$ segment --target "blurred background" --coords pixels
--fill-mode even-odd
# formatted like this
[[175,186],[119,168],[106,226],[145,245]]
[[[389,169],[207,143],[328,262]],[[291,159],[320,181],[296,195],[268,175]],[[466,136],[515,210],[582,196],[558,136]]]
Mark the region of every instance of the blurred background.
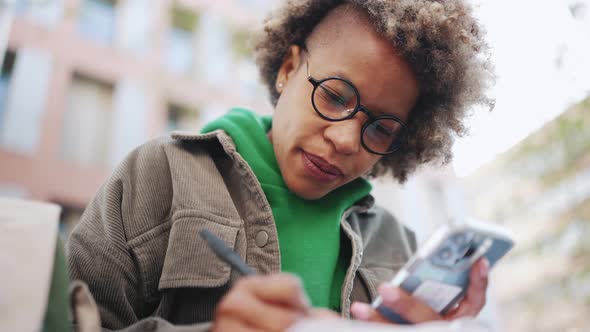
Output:
[[[78,221],[87,203],[115,166],[134,147],[176,129],[198,130],[200,126],[233,106],[243,106],[268,115],[272,110],[250,54],[248,37],[269,10],[281,4],[275,0],[0,0],[0,196],[41,200],[62,205],[61,232],[65,238]],[[498,331],[590,331],[590,201],[590,19],[590,0],[498,0],[491,2],[475,1],[478,17],[486,27],[498,75],[497,85],[490,93],[497,101],[494,112],[475,109],[470,119],[471,135],[457,140],[453,165],[426,165],[403,186],[388,180],[375,181],[375,197],[417,233],[420,243],[441,223],[467,215],[508,227],[518,241],[514,251],[493,270],[489,304],[482,316]]]

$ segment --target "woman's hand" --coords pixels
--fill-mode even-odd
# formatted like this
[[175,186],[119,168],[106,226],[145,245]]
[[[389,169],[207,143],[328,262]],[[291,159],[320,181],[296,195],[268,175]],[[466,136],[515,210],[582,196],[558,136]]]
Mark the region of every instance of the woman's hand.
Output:
[[[384,305],[411,323],[419,323],[438,320],[452,320],[463,317],[474,317],[479,313],[485,304],[486,300],[486,291],[488,283],[488,277],[489,263],[484,259],[480,259],[472,268],[470,272],[470,282],[465,296],[458,306],[444,315],[441,315],[425,304],[416,299],[400,288],[385,284],[381,285],[378,290],[382,298]],[[351,306],[351,312],[354,318],[361,320],[386,323],[391,323],[368,304],[356,302]]]
[[[212,330],[213,332],[230,331],[282,331],[286,329],[302,317],[308,315],[316,316],[316,312],[311,309],[309,301],[302,287],[300,279],[290,274],[281,273],[273,275],[261,276],[252,276],[241,278],[221,301],[217,308]],[[321,315],[326,313],[317,313]]]

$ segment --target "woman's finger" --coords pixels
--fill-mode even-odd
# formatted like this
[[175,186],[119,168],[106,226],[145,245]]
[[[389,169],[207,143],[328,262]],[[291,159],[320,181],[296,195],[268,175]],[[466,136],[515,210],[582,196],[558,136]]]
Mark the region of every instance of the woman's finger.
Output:
[[[419,300],[411,296],[400,288],[385,284],[379,287],[379,292],[382,298],[382,305],[397,314],[405,320],[411,323],[418,323],[444,319],[439,314],[430,307]],[[351,312],[355,318],[361,320],[385,323],[393,323],[376,310],[367,304],[359,303],[355,303],[351,308]]]
[[351,307],[351,313],[353,317],[358,320],[374,322],[385,323],[392,323],[387,320],[382,316],[373,308],[369,304],[358,302],[354,302]]
[[266,331],[283,331],[293,324],[303,316],[303,312],[278,305],[266,303],[262,301],[251,293],[241,292],[236,292],[227,296],[220,304],[216,312],[216,320],[222,321],[229,320],[241,322],[245,326]]
[[406,320],[412,323],[418,323],[430,321],[441,320],[444,318],[440,315],[429,306],[406,292],[400,288],[385,284],[382,284],[378,290],[383,300],[383,304],[391,310],[398,314]]
[[306,312],[310,310],[310,302],[304,290],[300,279],[293,275],[286,273],[274,274],[276,275],[258,276],[244,278],[236,284],[236,288],[240,287],[263,301],[280,305]]
[[288,274],[279,274],[264,276],[252,276],[240,279],[222,300],[216,310],[215,324],[223,324],[227,321],[237,321],[245,326],[266,331],[283,331],[309,312],[309,303],[298,278]]
[[313,308],[310,312],[310,313],[309,317],[313,319],[340,319],[341,317],[339,314],[331,310],[323,308]]
[[470,272],[470,280],[466,295],[458,307],[445,315],[445,319],[449,320],[461,317],[473,317],[477,316],[484,306],[486,302],[486,293],[488,285],[489,262],[484,257],[474,264]]

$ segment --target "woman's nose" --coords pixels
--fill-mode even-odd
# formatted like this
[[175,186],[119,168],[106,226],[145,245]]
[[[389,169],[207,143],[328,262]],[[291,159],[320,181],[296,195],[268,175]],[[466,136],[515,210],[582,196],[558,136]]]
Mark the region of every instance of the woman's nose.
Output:
[[350,154],[357,153],[361,148],[361,141],[360,134],[362,126],[362,121],[355,116],[354,118],[347,120],[337,122],[333,122],[324,130],[324,137],[330,142],[331,142],[337,152],[344,154]]

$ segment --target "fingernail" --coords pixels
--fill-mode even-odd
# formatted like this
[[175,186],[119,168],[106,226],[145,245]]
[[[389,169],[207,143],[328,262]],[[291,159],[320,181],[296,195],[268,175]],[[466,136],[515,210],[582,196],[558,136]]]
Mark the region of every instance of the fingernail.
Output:
[[351,311],[353,315],[356,319],[362,320],[366,320],[369,319],[370,315],[370,309],[368,305],[362,303],[356,302],[354,303],[353,303],[351,307]]
[[301,296],[301,300],[304,306],[307,307],[311,307],[311,302],[309,298],[306,293],[302,293]]
[[483,259],[481,264],[480,265],[480,270],[479,268],[480,276],[480,277],[484,278],[485,277],[488,275],[489,271],[489,263],[487,259]]
[[384,285],[382,285],[379,289],[379,293],[380,293],[384,301],[389,302],[389,303],[397,301],[399,299],[399,295],[398,290],[390,286]]

